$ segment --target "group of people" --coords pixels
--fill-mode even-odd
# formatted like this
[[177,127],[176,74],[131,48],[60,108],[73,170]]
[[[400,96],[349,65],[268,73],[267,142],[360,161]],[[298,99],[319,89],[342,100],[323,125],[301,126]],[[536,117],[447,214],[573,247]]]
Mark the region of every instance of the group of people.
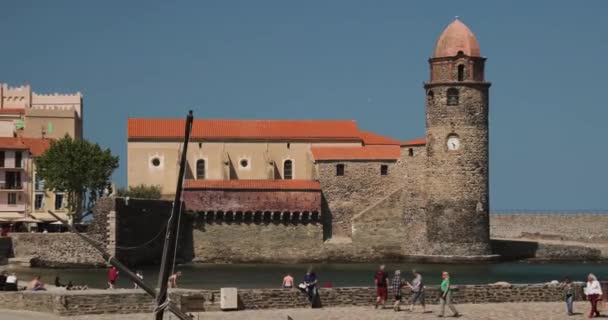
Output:
[[[116,283],[118,279],[119,275],[119,271],[113,266],[111,266],[108,272],[108,276],[107,289],[116,289]],[[178,278],[182,276],[181,271],[177,271],[170,275],[168,279],[168,288],[178,288],[178,283],[177,285]],[[136,275],[139,279],[143,280],[144,278],[142,270],[137,270]],[[133,288],[138,290],[139,286],[138,283],[133,282]]]
[[[376,296],[375,308],[378,308],[381,304],[383,309],[387,300],[389,287],[391,288],[395,301],[393,307],[394,311],[401,311],[400,307],[402,300],[402,289],[407,286],[411,292],[410,300],[408,311],[413,312],[417,302],[421,305],[423,312],[426,312],[425,295],[425,289],[422,274],[416,270],[412,270],[412,274],[413,278],[411,283],[402,279],[400,270],[396,270],[392,279],[390,279],[383,264],[375,274],[374,281],[376,289]],[[442,271],[442,281],[440,287],[440,304],[441,308],[438,317],[444,317],[446,305],[452,311],[454,318],[460,315],[451,301],[452,292],[450,275],[447,271]]]

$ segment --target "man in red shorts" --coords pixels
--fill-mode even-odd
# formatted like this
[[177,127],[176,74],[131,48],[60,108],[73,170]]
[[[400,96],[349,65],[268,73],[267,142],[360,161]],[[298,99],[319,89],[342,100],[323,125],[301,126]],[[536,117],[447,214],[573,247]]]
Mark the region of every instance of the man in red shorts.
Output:
[[385,265],[381,265],[379,269],[375,275],[375,283],[377,295],[376,303],[374,304],[376,309],[381,302],[382,308],[384,308],[387,299],[388,293],[388,286],[389,284],[388,275],[385,271]]

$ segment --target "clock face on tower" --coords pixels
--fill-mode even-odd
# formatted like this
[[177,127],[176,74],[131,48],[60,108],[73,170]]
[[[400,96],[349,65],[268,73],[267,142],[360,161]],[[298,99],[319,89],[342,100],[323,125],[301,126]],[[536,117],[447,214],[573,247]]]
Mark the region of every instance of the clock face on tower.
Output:
[[447,144],[448,150],[450,150],[451,151],[460,149],[460,141],[458,137],[456,136],[449,136],[447,140]]

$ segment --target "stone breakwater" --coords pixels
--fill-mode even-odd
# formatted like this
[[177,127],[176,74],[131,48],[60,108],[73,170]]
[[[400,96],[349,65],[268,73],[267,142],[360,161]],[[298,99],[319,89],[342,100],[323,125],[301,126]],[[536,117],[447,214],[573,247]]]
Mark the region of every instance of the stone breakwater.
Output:
[[[50,313],[65,316],[92,314],[110,314],[147,313],[153,310],[154,300],[140,290],[116,290],[58,291],[43,292],[0,292],[0,309],[26,310]],[[468,285],[456,286],[453,299],[457,303],[471,303],[550,302],[564,301],[564,290],[557,285],[539,284],[517,284],[509,286],[481,285]],[[244,289],[238,291],[240,310],[303,308],[309,306],[306,296],[298,290],[274,289]],[[319,289],[321,305],[326,307],[370,306],[375,298],[375,289],[367,287],[344,287],[344,288]],[[220,290],[183,290],[170,291],[171,300],[187,312],[215,311],[220,310]],[[426,300],[428,304],[437,304],[439,297],[439,288],[435,286],[427,287]],[[575,299],[582,300],[582,284],[576,284]],[[410,296],[406,289],[405,297]]]

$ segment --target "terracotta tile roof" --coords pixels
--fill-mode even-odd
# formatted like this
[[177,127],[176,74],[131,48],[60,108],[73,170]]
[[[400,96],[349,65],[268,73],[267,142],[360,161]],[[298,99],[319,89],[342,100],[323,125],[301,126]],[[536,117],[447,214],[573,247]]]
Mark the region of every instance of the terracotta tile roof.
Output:
[[324,160],[396,160],[400,158],[400,150],[399,146],[387,145],[383,146],[375,146],[353,147],[312,147],[311,149],[313,157],[315,161]]
[[419,139],[415,139],[407,141],[401,143],[401,146],[411,146],[426,145],[426,138],[417,138]]
[[[334,141],[339,140],[360,141],[360,134],[356,122],[351,120],[216,120],[200,119],[193,122],[192,139],[224,140],[234,139],[239,140],[312,140],[321,141],[325,140]],[[185,120],[175,119],[143,119],[133,118],[128,120],[128,139],[181,139],[184,134]]]
[[0,114],[23,114],[25,113],[25,109],[23,108],[0,108]]
[[45,152],[49,148],[51,139],[30,138],[8,137],[0,137],[0,149],[8,149],[25,150],[29,150],[34,157],[39,156]]
[[363,141],[364,145],[399,145],[402,143],[398,140],[394,139],[377,134],[372,132],[366,131],[361,131],[360,136]]
[[51,139],[31,138],[21,138],[22,142],[27,146],[32,156],[37,157],[41,155],[50,147]]
[[184,185],[184,189],[222,189],[255,190],[320,190],[320,185],[318,181],[308,180],[198,180],[186,179]]
[[28,148],[19,138],[9,137],[0,137],[0,149],[12,149],[27,150]]

